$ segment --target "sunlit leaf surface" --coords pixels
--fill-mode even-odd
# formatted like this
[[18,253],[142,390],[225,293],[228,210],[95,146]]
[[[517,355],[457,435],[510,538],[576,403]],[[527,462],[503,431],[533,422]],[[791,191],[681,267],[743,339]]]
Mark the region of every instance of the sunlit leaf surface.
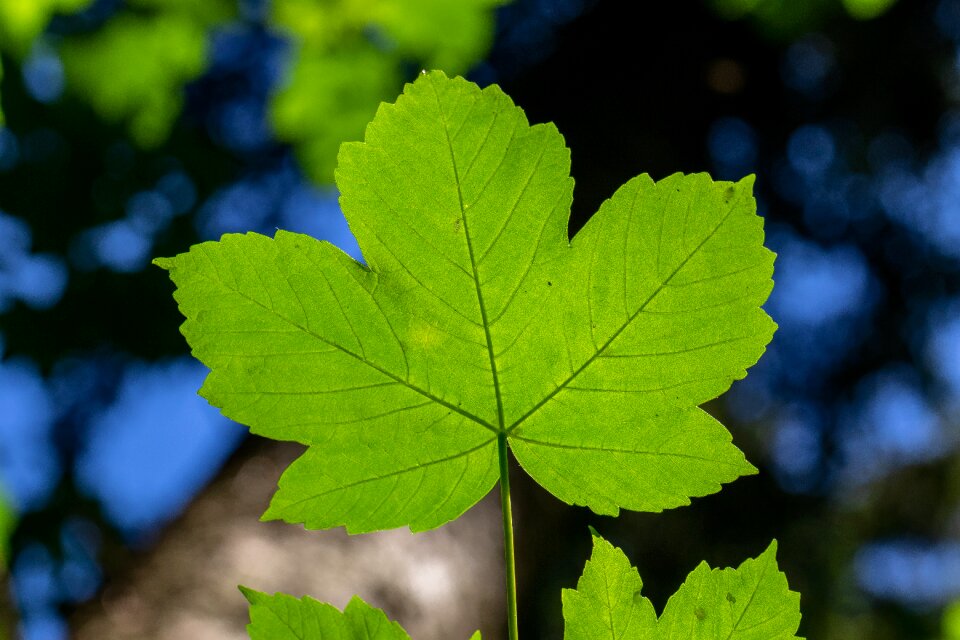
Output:
[[670,599],[659,620],[650,601],[643,596],[640,576],[621,550],[595,535],[593,552],[575,589],[565,589],[562,594],[565,625],[564,640],[798,640],[795,635],[800,621],[799,594],[789,590],[785,576],[777,567],[775,542],[758,558],[745,560],[738,568],[712,569],[704,562],[699,565]]
[[[398,623],[388,620],[383,611],[372,607],[355,595],[342,612],[331,605],[306,597],[299,599],[280,593],[271,596],[241,586],[241,590],[250,604],[250,623],[247,628],[250,640],[410,640],[408,635]],[[470,640],[482,640],[479,631],[473,634]]]
[[754,469],[731,443],[730,433],[698,406],[722,393],[760,357],[775,327],[760,307],[772,287],[773,254],[766,250],[748,179],[736,184],[712,181],[707,175],[675,175],[656,183],[644,174],[620,188],[571,242],[566,234],[572,191],[568,150],[553,124],[529,126],[523,113],[496,86],[485,89],[435,71],[410,84],[395,104],[382,106],[362,142],[341,147],[337,177],[342,206],[367,262],[362,266],[331,245],[296,233],[230,235],[157,263],[171,272],[192,352],[212,370],[200,393],[227,415],[265,436],[311,446],[284,474],[267,516],[320,528],[344,525],[353,533],[401,526],[429,529],[455,518],[489,491],[498,477],[497,442],[505,437],[519,462],[538,482],[564,501],[613,515],[621,508],[653,512],[687,503]]
[[247,628],[251,640],[323,640],[330,637],[339,640],[409,640],[409,637],[397,623],[389,621],[381,610],[370,607],[358,597],[354,597],[342,612],[330,605],[307,597],[299,599],[283,594],[269,595],[241,587],[243,593],[250,603],[250,623]]

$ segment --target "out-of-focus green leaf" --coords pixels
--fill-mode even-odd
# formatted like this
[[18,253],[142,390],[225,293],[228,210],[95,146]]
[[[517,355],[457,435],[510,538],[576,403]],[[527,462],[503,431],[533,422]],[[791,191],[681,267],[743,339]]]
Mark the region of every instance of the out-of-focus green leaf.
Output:
[[370,24],[385,31],[388,42],[394,43],[401,58],[416,59],[423,67],[443,69],[451,73],[464,73],[485,55],[492,42],[494,25],[492,10],[500,4],[504,4],[504,0],[460,0],[454,3],[447,0],[382,0],[371,4]]
[[273,126],[279,137],[294,144],[299,161],[308,175],[319,183],[330,183],[336,163],[337,150],[343,140],[361,137],[365,126],[372,118],[379,103],[394,90],[400,81],[400,75],[395,63],[369,44],[359,43],[356,48],[318,56],[302,55],[294,63],[289,86],[274,97],[271,113]]
[[[127,4],[137,13],[123,12],[100,29],[90,33],[67,37],[60,51],[70,87],[88,102],[102,118],[126,124],[133,139],[143,147],[156,146],[164,141],[181,109],[183,85],[201,74],[206,66],[206,41],[208,28],[236,16],[236,0],[128,0]],[[0,48],[19,56],[25,55],[54,15],[79,11],[91,4],[92,0],[0,0]]]
[[130,6],[142,9],[152,9],[157,11],[178,13],[191,18],[200,24],[209,25],[219,24],[236,16],[237,12],[235,0],[126,0]]
[[275,0],[272,4],[271,25],[276,29],[292,37],[296,42],[301,54],[305,51],[312,53],[326,53],[342,46],[348,47],[363,39],[362,28],[365,5],[369,4],[369,0],[336,0],[332,2],[319,2],[315,0]]
[[0,48],[18,55],[24,55],[35,38],[41,34],[55,13],[71,13],[79,11],[90,5],[93,0],[0,0]]
[[9,541],[17,522],[17,517],[15,512],[9,503],[5,494],[0,491],[0,576],[5,573],[9,558]]
[[805,0],[801,3],[794,0],[710,0],[710,4],[719,15],[730,20],[750,19],[761,33],[771,38],[779,40],[789,40],[812,29],[822,28],[824,22],[838,17],[842,18],[844,10],[850,16],[859,20],[866,20],[876,18],[885,14],[898,0]]
[[63,44],[61,53],[68,82],[71,88],[86,99],[100,116],[110,121],[126,123],[132,138],[143,147],[156,146],[165,140],[182,106],[184,84],[200,75],[205,69],[207,57],[206,32],[203,25],[183,14],[167,13],[148,17],[125,15],[118,17],[94,33],[69,39]]
[[960,602],[957,602],[947,607],[943,616],[943,632],[944,640],[960,640]]
[[[2,107],[2,94],[0,94],[0,128],[5,124]],[[0,61],[0,84],[2,84],[3,74],[3,70],[2,61]]]
[[712,0],[711,4],[716,12],[726,19],[740,19],[757,12],[759,7],[765,4],[765,0]]
[[841,0],[849,15],[857,19],[864,20],[874,19],[884,14],[895,4],[897,0]]
[[799,2],[792,0],[711,0],[711,4],[717,13],[723,17],[730,20],[749,19],[757,30],[765,36],[775,40],[789,40],[811,29],[815,28],[831,14],[836,13],[838,8],[838,0],[806,0]]
[[332,183],[337,149],[342,141],[359,139],[379,103],[392,97],[399,90],[403,77],[402,69],[408,64],[442,69],[449,73],[463,73],[483,58],[493,40],[493,9],[506,0],[345,0],[329,2],[313,0],[275,0],[271,20],[274,27],[294,38],[297,53],[288,82],[275,96],[271,112],[272,123],[279,137],[295,145],[299,159],[307,174],[320,183]]
[[319,2],[315,0],[274,0],[271,24],[295,38],[304,52],[327,53],[345,47],[349,48],[362,41],[375,43],[382,56],[415,61],[424,66],[441,68],[449,72],[463,72],[484,56],[492,41],[493,31],[493,9],[509,0],[377,0],[339,0],[332,2]]

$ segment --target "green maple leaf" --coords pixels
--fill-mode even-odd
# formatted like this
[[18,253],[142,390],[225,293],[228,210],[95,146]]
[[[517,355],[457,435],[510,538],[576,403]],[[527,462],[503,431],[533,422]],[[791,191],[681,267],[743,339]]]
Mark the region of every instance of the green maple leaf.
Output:
[[575,590],[565,589],[562,594],[565,627],[564,640],[602,640],[608,638],[622,640],[799,640],[795,635],[800,622],[799,593],[789,591],[785,575],[777,568],[775,541],[757,559],[748,559],[737,568],[711,569],[704,561],[689,575],[683,585],[669,600],[662,615],[658,618],[651,602],[643,596],[641,578],[622,551],[598,536],[594,536],[594,549]]
[[309,450],[285,472],[265,518],[360,532],[408,525],[413,531],[436,527],[460,515],[490,490],[498,478],[498,454],[509,446],[525,471],[565,502],[613,515],[621,508],[655,511],[682,505],[754,470],[732,443],[728,431],[698,406],[725,391],[762,353],[776,327],[760,307],[770,292],[773,254],[766,250],[749,179],[733,184],[677,174],[656,183],[644,174],[623,185],[571,241],[566,233],[573,187],[564,140],[552,124],[529,125],[524,115],[496,85],[485,89],[435,71],[408,85],[396,103],[382,105],[362,142],[342,145],[337,176],[343,210],[364,254],[366,268],[327,243],[293,233],[229,235],[157,264],[169,270],[185,320],[182,330],[197,357],[212,370],[200,393],[225,414],[264,436],[309,444]]
[[[331,605],[306,597],[299,599],[279,593],[272,596],[241,586],[242,592],[249,602],[251,623],[246,627],[251,640],[410,640],[409,636],[398,623],[389,621],[382,611],[372,607],[355,595],[342,612]],[[470,640],[480,640],[480,635],[477,631]]]

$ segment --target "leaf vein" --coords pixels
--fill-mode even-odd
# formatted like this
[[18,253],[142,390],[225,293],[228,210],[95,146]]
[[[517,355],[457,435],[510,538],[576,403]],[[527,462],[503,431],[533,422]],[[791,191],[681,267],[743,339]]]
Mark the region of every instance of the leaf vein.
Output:
[[441,117],[442,125],[446,137],[450,160],[455,178],[462,222],[472,271],[475,290],[481,315],[482,326],[485,336],[488,355],[491,367],[492,380],[496,399],[499,431],[504,431],[504,413],[491,333],[484,299],[478,273],[478,265],[475,255],[468,221],[466,213],[456,159],[452,143],[449,137],[449,129],[439,96],[434,86],[434,92]]
[[677,350],[669,351],[639,353],[617,354],[609,354],[605,353],[598,356],[598,358],[612,359],[629,358],[636,358],[655,357],[673,355],[677,355],[699,351],[718,346],[754,339],[757,336],[751,335],[746,335],[717,341],[705,344]]
[[387,479],[413,471],[424,469],[468,456],[494,442],[496,438],[491,438],[478,445],[452,455],[394,471],[384,474],[373,476],[335,487],[325,491],[319,492],[284,505],[285,508],[295,507],[303,503],[318,499],[330,494],[338,492],[345,492],[354,487]]
[[541,147],[540,153],[530,173],[527,177],[516,199],[509,210],[491,242],[482,253],[477,261],[478,265],[482,265],[487,257],[488,257],[500,240],[506,228],[508,227],[516,212],[533,179],[537,172],[546,153],[546,147]]
[[742,621],[756,596],[768,568],[770,564],[765,562],[761,570],[760,574],[747,602],[743,608],[736,622],[727,636],[726,640],[730,640]]
[[[402,384],[411,390],[455,412],[490,431],[498,432],[497,428],[482,418],[477,416],[455,404],[445,400],[436,395],[409,382],[347,348],[320,335],[271,309],[238,289],[232,289],[235,294],[249,301],[294,326],[313,338],[331,346],[393,380]],[[230,289],[225,282],[219,280],[219,284]]]
[[545,441],[511,433],[511,437],[535,445],[565,450],[610,453],[655,457],[665,457],[687,459],[726,465],[733,467],[738,467],[737,463],[732,463],[703,456],[675,452],[649,451],[611,447],[600,445],[576,445]]
[[[656,289],[640,304],[638,308],[609,339],[572,374],[545,397],[519,418],[505,430],[508,434],[524,421],[534,414],[548,402],[565,388],[603,352],[627,327],[669,283],[717,232],[729,218],[735,209],[731,208],[711,231]],[[591,296],[587,296],[588,302]]]

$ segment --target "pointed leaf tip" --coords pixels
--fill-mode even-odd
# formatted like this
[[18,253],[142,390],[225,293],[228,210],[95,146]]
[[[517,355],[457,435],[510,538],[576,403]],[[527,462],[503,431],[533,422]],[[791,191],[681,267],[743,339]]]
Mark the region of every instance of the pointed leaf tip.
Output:
[[244,597],[250,604],[254,604],[258,600],[260,596],[264,596],[265,594],[255,590],[247,587],[243,585],[238,585],[237,587]]
[[623,552],[598,535],[593,535],[593,550],[575,589],[564,589],[561,595],[565,623],[564,640],[620,640],[626,638],[651,638],[656,629],[656,615],[651,603],[641,596],[643,583],[636,569],[632,567]]

